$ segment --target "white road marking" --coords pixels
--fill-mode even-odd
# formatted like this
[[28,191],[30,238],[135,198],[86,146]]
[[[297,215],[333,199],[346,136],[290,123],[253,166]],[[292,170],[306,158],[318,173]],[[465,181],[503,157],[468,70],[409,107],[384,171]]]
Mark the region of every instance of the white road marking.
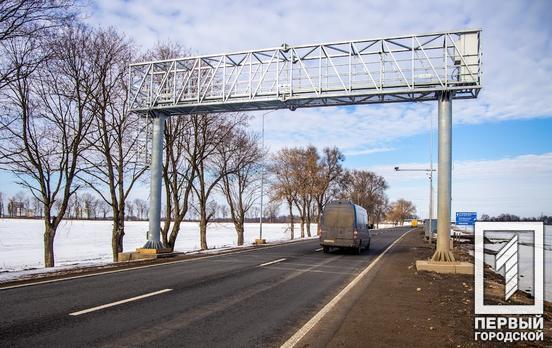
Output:
[[340,300],[364,277],[377,263],[391,248],[410,232],[417,228],[413,228],[404,233],[402,236],[397,239],[390,245],[356,277],[339,293],[314,316],[280,347],[283,348],[292,348],[324,317],[327,313],[331,311]]
[[118,301],[111,303],[99,306],[94,307],[87,309],[71,313],[68,315],[75,316],[76,316],[92,312],[111,307],[130,302],[135,301],[149,297],[172,291],[172,289],[164,289],[159,291],[153,292],[138,296],[123,300]]
[[147,268],[165,266],[169,265],[213,258],[250,252],[258,250],[264,250],[283,246],[288,244],[292,244],[312,241],[314,238],[311,239],[288,241],[276,245],[264,246],[260,249],[255,248],[244,250],[226,252],[219,254],[201,256],[183,260],[179,260],[141,266],[131,267],[109,271],[92,273],[88,274],[67,277],[34,282],[30,283],[2,287],[0,283],[0,291],[5,290],[38,285],[59,282],[76,279],[92,277],[135,270]]
[[286,258],[283,258],[269,262],[265,263],[259,265],[258,267],[261,267],[277,263],[281,262],[286,260]]
[[316,249],[315,252],[318,252],[323,250],[323,248],[318,248],[320,249]]

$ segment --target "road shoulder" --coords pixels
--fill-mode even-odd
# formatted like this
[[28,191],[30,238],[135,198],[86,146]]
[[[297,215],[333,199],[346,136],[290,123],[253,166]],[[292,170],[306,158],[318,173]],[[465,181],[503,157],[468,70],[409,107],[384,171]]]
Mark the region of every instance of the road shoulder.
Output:
[[[346,301],[340,302],[332,312],[326,315],[295,347],[334,347],[338,346],[353,347],[426,347],[430,346],[475,347],[480,345],[473,340],[474,313],[473,298],[474,281],[472,275],[450,274],[439,274],[431,272],[416,272],[415,261],[429,258],[433,251],[423,240],[423,232],[415,231],[407,235],[386,254],[381,261],[351,292]],[[551,323],[545,314],[545,341],[542,346],[549,344]]]

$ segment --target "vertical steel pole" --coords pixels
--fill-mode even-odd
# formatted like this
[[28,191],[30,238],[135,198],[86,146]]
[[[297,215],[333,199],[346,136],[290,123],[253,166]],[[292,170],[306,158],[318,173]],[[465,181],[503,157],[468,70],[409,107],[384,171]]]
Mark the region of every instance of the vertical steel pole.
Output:
[[263,224],[263,207],[264,185],[264,168],[265,164],[264,157],[264,122],[266,113],[265,112],[262,116],[262,148],[263,154],[262,152],[261,174],[261,182],[260,203],[260,216],[259,220],[260,224],[259,237],[259,242],[263,241],[262,240]]
[[151,171],[150,194],[149,224],[148,239],[143,248],[162,250],[163,246],[160,237],[161,196],[163,151],[164,131],[166,116],[161,113],[156,113],[153,118],[152,151],[152,157],[150,169]]
[[452,157],[452,108],[450,92],[443,92],[439,95],[438,108],[438,142],[439,146],[438,153],[438,211],[437,234],[437,245],[435,253],[432,258],[433,261],[455,261],[454,257],[450,249],[450,232],[451,210],[451,191]]
[[430,115],[430,170],[429,174],[430,186],[429,190],[430,194],[429,201],[429,221],[428,236],[428,240],[429,244],[432,244],[433,234],[433,177],[433,115]]
[[433,218],[433,166],[431,166],[430,171],[430,179],[429,177],[430,182],[430,186],[429,209],[429,221],[428,236],[428,240],[429,244],[432,244],[433,232],[433,222],[432,224]]

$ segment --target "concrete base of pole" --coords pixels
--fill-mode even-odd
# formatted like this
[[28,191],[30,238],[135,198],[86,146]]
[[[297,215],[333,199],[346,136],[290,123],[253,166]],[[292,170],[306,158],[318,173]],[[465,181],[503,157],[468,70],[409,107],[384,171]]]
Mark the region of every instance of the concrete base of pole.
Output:
[[170,250],[172,249],[166,248],[154,249],[152,248],[138,248],[137,247],[136,252],[144,254],[164,254],[173,252]]
[[439,273],[466,274],[474,274],[474,264],[467,262],[445,262],[426,260],[416,260],[416,267],[417,271],[427,271]]
[[267,244],[266,241],[266,239],[256,239],[255,242],[256,245],[262,245]]
[[176,256],[176,254],[168,249],[155,249],[139,248],[134,252],[122,252],[118,254],[118,262],[125,262],[141,260],[151,260],[160,258],[164,258]]

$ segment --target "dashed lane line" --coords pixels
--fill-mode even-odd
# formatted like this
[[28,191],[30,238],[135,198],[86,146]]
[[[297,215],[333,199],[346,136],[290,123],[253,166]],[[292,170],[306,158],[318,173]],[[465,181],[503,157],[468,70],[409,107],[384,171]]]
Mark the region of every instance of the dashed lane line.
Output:
[[286,258],[283,258],[269,262],[264,263],[259,265],[259,267],[267,266],[270,265],[278,263],[286,260]]
[[69,316],[77,316],[100,310],[127,303],[158,295],[168,292],[172,291],[172,289],[165,289],[157,291],[138,296],[118,301],[107,304],[102,305],[79,311],[70,313]]

